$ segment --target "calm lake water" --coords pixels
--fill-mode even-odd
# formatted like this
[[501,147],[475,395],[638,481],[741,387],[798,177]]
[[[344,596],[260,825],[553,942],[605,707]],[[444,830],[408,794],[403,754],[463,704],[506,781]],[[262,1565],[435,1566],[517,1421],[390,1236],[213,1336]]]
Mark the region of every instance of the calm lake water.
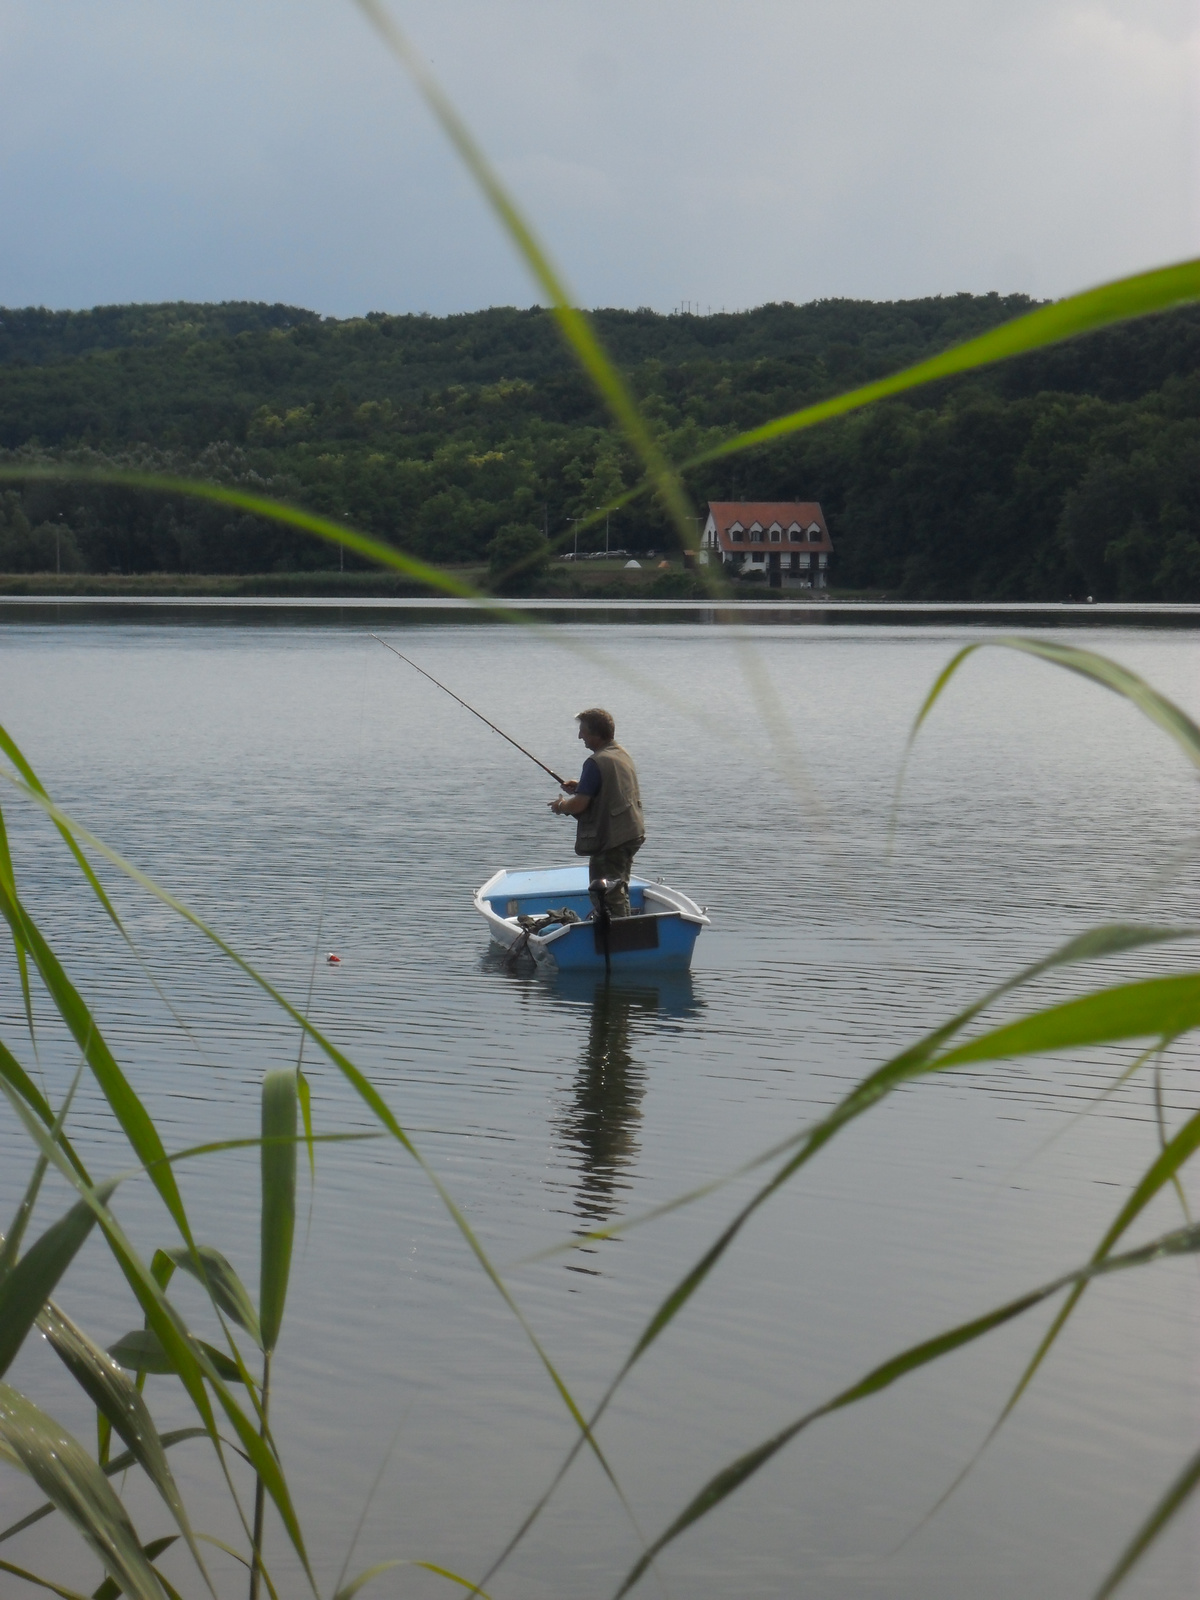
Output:
[[[937,672],[975,628],[552,624],[537,633],[394,613],[382,620],[275,614],[269,621],[7,621],[0,629],[0,714],[61,804],[185,900],[303,1006],[373,1080],[462,1206],[581,1405],[593,1404],[659,1301],[749,1192],[745,1180],[619,1240],[523,1266],[525,1258],[587,1226],[629,1217],[732,1169],[826,1108],[865,1072],[1005,974],[1102,919],[1195,920],[1198,881],[1195,777],[1171,744],[1117,699],[1048,667],[995,650],[970,661],[917,742],[888,859],[888,817],[909,722]],[[1151,1080],[1144,1073],[1100,1100],[1135,1051],[995,1066],[908,1088],[848,1130],[773,1201],[621,1389],[599,1437],[642,1530],[655,1534],[719,1466],[891,1354],[1085,1259],[1158,1146]],[[1044,1309],[807,1433],[661,1559],[665,1592],[692,1600],[946,1600],[1086,1596],[1200,1438],[1200,1277],[1184,1259],[1098,1283],[1015,1415],[951,1502],[903,1544],[984,1437],[1052,1312]],[[390,1557],[432,1561],[477,1579],[551,1480],[573,1427],[528,1343],[410,1158],[386,1141],[323,1147],[303,1212],[274,1389],[276,1428],[325,1595],[363,1518],[350,1570]],[[256,1133],[263,1070],[296,1061],[298,1033],[192,930],[108,869],[103,876],[172,1012],[73,875],[50,827],[6,800],[19,881],[172,1148]],[[570,826],[545,812],[554,787],[529,763],[365,635],[372,625],[559,770],[575,770],[574,712],[606,704],[640,767],[651,834],[640,863],[710,908],[691,979],[611,993],[508,970],[489,952],[469,894],[494,869],[569,860]],[[582,1458],[491,1590],[498,1600],[604,1600],[639,1552],[637,1533],[597,1466]],[[187,1163],[181,1182],[198,1231],[257,1283],[257,1155],[243,1150]],[[1197,633],[1093,628],[1064,637],[1113,654],[1200,716]],[[140,1321],[93,1240],[60,1289],[63,1306],[107,1343]],[[1198,1520],[1184,1514],[1129,1585],[1130,1596],[1174,1597],[1195,1587]],[[93,1427],[46,1348],[31,1344],[12,1377],[90,1442]],[[174,1464],[203,1531],[237,1537],[204,1444],[181,1445]],[[371,1129],[367,1110],[310,1046],[304,1054],[320,1131]],[[46,1524],[6,1545],[4,1556],[81,1584],[91,1571],[64,1530]],[[73,1132],[94,1172],[121,1171],[129,1160],[91,1086],[72,1112]],[[144,1179],[121,1189],[118,1211],[145,1250],[176,1242]],[[1169,1126],[1200,1104],[1193,1045],[1172,1050],[1162,1070]],[[74,1060],[41,999],[40,1073],[56,1096]],[[2,1127],[0,1200],[9,1215],[29,1162],[9,1118]],[[31,1062],[11,959],[0,974],[3,1039]],[[367,1592],[423,1598],[452,1592],[430,1573],[400,1568]],[[170,1380],[152,1377],[148,1392],[165,1427],[191,1421]],[[1187,966],[1187,946],[1075,980]],[[287,1600],[306,1592],[273,1525],[270,1547]],[[10,1473],[0,1480],[5,1524],[37,1501]],[[152,1496],[129,1486],[144,1537],[166,1530]],[[1172,1195],[1145,1215],[1138,1239],[1179,1223]],[[163,1566],[190,1596],[202,1588],[172,1551]],[[178,1301],[202,1323],[200,1290],[184,1282]],[[223,1596],[243,1582],[214,1556]],[[58,1186],[39,1210],[44,1223],[65,1204]]]

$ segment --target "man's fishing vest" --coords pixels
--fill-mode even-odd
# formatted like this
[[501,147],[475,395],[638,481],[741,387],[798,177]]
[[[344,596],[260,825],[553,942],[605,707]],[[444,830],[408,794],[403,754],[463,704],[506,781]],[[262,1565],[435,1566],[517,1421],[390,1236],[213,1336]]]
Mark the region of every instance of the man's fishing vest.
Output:
[[577,817],[576,855],[589,856],[643,839],[645,828],[636,771],[630,755],[618,744],[612,743],[590,754],[600,771],[602,783],[599,793],[592,797],[586,810]]

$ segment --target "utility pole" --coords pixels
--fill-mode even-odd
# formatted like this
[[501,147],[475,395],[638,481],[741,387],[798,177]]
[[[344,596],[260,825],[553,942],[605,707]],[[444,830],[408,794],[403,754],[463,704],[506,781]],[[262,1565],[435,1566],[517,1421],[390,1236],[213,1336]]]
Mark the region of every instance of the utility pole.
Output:
[[574,539],[574,554],[573,559],[577,560],[578,554],[578,523],[588,520],[586,515],[579,517],[569,517],[565,519],[567,522],[575,525]]
[[60,512],[55,526],[56,542],[56,576],[61,577],[61,566],[60,537],[63,518],[63,514]]

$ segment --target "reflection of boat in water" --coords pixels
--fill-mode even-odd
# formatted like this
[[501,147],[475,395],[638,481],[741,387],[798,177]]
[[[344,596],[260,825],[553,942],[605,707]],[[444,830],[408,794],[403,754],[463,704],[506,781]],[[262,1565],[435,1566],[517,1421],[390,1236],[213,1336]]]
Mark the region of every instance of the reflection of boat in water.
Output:
[[637,877],[630,878],[629,897],[633,915],[612,919],[595,913],[589,894],[588,868],[582,864],[559,868],[496,872],[474,895],[474,905],[487,922],[493,942],[514,954],[528,952],[538,964],[569,970],[630,972],[688,969],[697,937],[709,921],[702,908],[678,890]]
[[575,1206],[586,1228],[598,1227],[617,1209],[616,1192],[627,1185],[622,1176],[635,1163],[639,1147],[637,1133],[649,1071],[637,1051],[638,1044],[649,1041],[665,1020],[685,1018],[698,1010],[690,975],[679,972],[652,984],[599,983],[580,974],[562,974],[552,987],[556,997],[590,1008],[587,1036],[574,1077],[572,1099],[555,1120],[567,1151],[581,1178]]

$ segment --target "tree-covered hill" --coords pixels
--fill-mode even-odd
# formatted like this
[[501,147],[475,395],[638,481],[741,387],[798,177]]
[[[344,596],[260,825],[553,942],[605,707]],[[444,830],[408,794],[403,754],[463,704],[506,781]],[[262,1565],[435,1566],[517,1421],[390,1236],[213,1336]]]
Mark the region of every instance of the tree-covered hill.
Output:
[[[377,315],[340,321],[281,305],[177,303],[76,312],[0,311],[0,445],[8,461],[136,464],[242,482],[350,519],[397,544],[441,561],[480,559],[499,536],[533,548],[539,528],[558,538],[573,518],[636,482],[636,465],[542,309],[499,308],[446,318]],[[1117,327],[870,411],[688,477],[699,510],[707,498],[811,497],[823,501],[835,543],[834,584],[935,597],[1200,596],[1200,313],[1190,309]],[[1029,309],[1028,298],[962,295],[904,302],[823,301],[703,317],[601,309],[593,320],[669,452],[681,461],[733,431],[904,366]],[[100,571],[265,571],[327,566],[329,552],[296,534],[190,502],[104,487],[37,483],[8,492],[0,509],[0,571],[42,567],[55,524],[68,561]],[[628,547],[662,546],[672,537],[654,503],[645,499],[614,519],[614,537]]]

